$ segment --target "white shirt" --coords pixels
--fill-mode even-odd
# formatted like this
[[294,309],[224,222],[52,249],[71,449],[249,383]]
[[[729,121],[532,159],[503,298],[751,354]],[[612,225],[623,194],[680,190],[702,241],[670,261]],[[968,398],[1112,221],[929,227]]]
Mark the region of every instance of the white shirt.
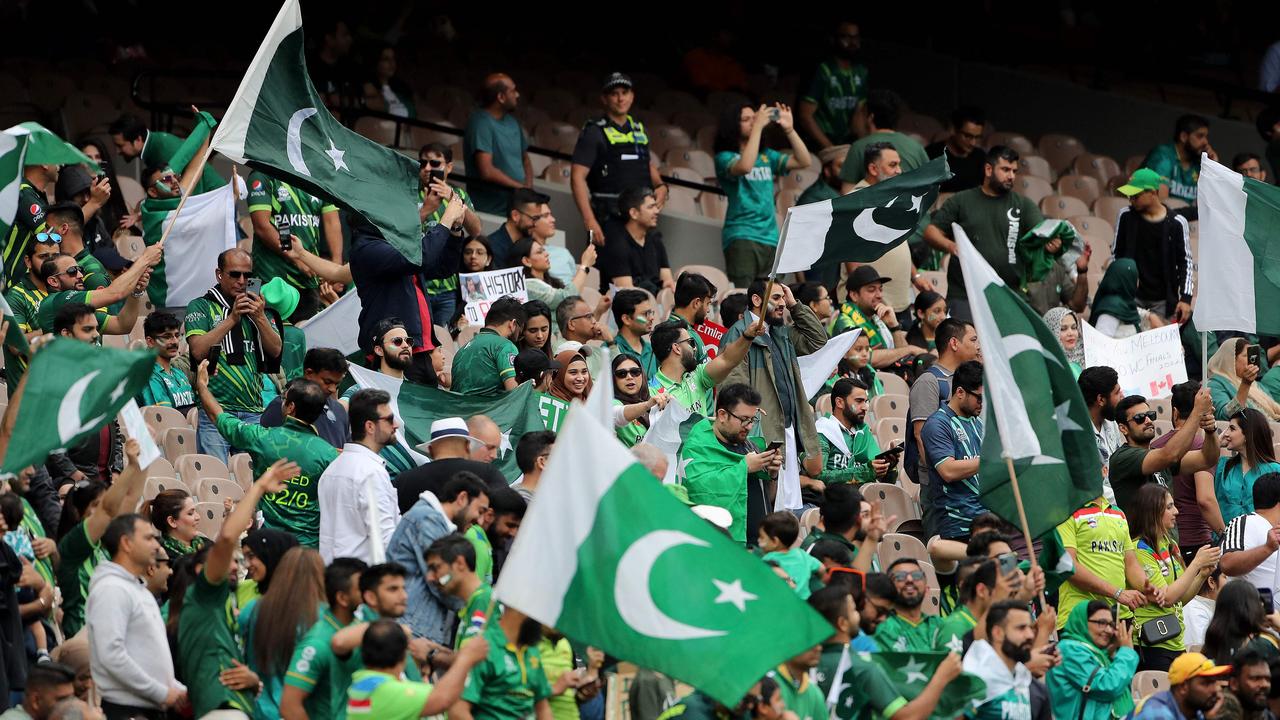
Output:
[[1109,458],[1114,451],[1126,443],[1119,430],[1117,422],[1110,420],[1103,420],[1101,428],[1094,427],[1095,440],[1100,457],[1103,480],[1103,493],[1108,503],[1115,505],[1115,496],[1109,480]]
[[1206,629],[1215,611],[1216,602],[1198,594],[1183,606],[1183,616],[1185,627],[1184,641],[1189,650],[1193,646],[1202,646],[1204,642]]
[[[1222,551],[1224,555],[1228,553],[1249,550],[1266,544],[1268,534],[1272,527],[1271,522],[1256,512],[1234,518],[1225,529]],[[1280,583],[1277,583],[1277,570],[1280,566],[1280,553],[1273,553],[1255,568],[1242,576],[1236,576],[1257,587],[1272,589],[1273,595],[1280,594]]]
[[382,458],[364,445],[354,442],[347,442],[338,458],[329,465],[320,478],[318,489],[320,512],[319,550],[325,563],[329,564],[337,557],[354,557],[371,564],[384,562],[386,549],[400,517],[397,496]]

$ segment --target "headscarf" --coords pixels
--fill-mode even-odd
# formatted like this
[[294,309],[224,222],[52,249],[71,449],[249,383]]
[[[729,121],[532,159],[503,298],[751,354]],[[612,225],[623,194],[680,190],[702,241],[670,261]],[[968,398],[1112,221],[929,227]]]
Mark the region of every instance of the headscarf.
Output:
[[1140,318],[1137,310],[1136,293],[1138,281],[1138,272],[1136,264],[1132,259],[1122,258],[1113,261],[1106,271],[1095,294],[1090,322],[1096,326],[1101,315],[1112,315],[1121,323],[1139,326]]
[[[616,379],[614,379],[614,397],[625,405],[635,404],[648,401],[651,397],[647,382],[648,378],[642,375],[639,391],[632,394],[624,393],[618,388]],[[629,360],[639,365],[638,359],[633,356],[618,353],[611,361],[611,372],[616,371],[622,362]],[[647,413],[636,419],[643,427],[649,427],[649,419]],[[639,366],[643,374],[643,365]]]
[[[1088,650],[1104,669],[1111,664],[1112,658],[1106,650],[1097,646],[1089,632],[1088,623],[1089,614],[1088,610],[1089,602],[1085,601],[1077,604],[1070,613],[1066,624],[1060,634],[1061,644],[1073,643]],[[1120,718],[1127,716],[1134,708],[1132,694],[1126,691],[1120,693],[1111,704],[1113,718]]]
[[[1077,322],[1077,330],[1078,338],[1075,347],[1069,350],[1064,345],[1062,348],[1069,361],[1081,367],[1085,365],[1085,357],[1083,345],[1083,334],[1079,328],[1080,322],[1079,316],[1067,307],[1055,307],[1046,312],[1043,316],[1044,321],[1053,334],[1055,338],[1059,337],[1062,320],[1066,315],[1075,315]],[[1061,347],[1061,339],[1058,343]]]
[[[1238,344],[1246,342],[1244,338],[1231,338],[1222,344],[1210,359],[1207,366],[1208,376],[1219,376],[1230,383],[1233,390],[1237,391],[1242,381],[1236,371],[1236,357]],[[1265,414],[1271,420],[1280,419],[1280,404],[1273,400],[1259,382],[1255,381],[1250,387],[1248,395],[1248,403]]]
[[[570,363],[580,361],[585,364],[586,360],[581,353],[575,350],[566,350],[556,354],[556,360],[562,365],[554,374],[549,391],[551,395],[567,402],[571,401],[576,398],[567,387],[566,381]],[[592,379],[588,376],[587,384],[584,390],[583,401],[585,396],[590,394],[593,384]]]
[[265,574],[262,580],[258,582],[258,592],[265,594],[269,585],[274,570],[285,553],[299,544],[295,536],[287,532],[266,528],[262,528],[249,533],[244,540],[243,545],[249,547],[262,562],[265,568]]

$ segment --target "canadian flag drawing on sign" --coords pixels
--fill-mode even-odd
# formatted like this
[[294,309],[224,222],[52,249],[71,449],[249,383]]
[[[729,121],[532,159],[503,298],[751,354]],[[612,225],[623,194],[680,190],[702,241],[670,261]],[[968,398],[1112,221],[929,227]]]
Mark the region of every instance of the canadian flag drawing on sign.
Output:
[[1150,390],[1148,394],[1149,397],[1160,397],[1170,392],[1175,382],[1172,374],[1166,374],[1164,377],[1151,380],[1149,383]]

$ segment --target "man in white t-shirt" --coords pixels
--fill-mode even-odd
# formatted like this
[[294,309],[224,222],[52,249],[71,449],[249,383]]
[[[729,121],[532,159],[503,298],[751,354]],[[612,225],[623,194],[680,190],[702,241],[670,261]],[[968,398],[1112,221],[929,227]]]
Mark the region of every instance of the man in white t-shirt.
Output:
[[1280,580],[1277,576],[1280,563],[1280,507],[1280,473],[1267,473],[1257,479],[1253,488],[1254,512],[1234,519],[1227,526],[1223,543],[1220,564],[1223,574],[1231,578],[1241,578],[1257,587],[1272,589],[1273,596],[1280,593]]

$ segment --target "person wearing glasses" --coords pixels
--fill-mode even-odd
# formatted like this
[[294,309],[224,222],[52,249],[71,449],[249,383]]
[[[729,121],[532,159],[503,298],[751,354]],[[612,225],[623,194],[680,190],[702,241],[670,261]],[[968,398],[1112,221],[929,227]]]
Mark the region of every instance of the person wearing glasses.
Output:
[[[419,215],[424,233],[433,226],[439,223],[450,200],[447,188],[437,187],[446,184],[454,168],[452,150],[441,142],[425,144],[419,151]],[[429,280],[425,289],[433,318],[441,325],[451,321],[456,313],[458,281],[457,275]],[[471,198],[462,187],[453,187],[454,198],[464,204],[466,208],[462,221],[466,236],[470,238],[480,235],[483,231],[481,220],[475,212]]]
[[656,314],[653,303],[644,291],[633,289],[622,289],[617,292],[612,302],[612,310],[618,331],[615,341],[617,350],[620,354],[634,358],[640,365],[646,378],[653,378],[658,370],[657,365],[650,342],[645,338],[651,331]]
[[48,208],[46,216],[46,224],[50,232],[60,237],[59,247],[62,252],[73,256],[77,263],[85,272],[84,281],[87,289],[95,290],[107,287],[112,277],[101,263],[86,246],[84,241],[85,219],[82,209],[74,202],[60,202]]
[[[1126,444],[1117,449],[1109,459],[1108,477],[1116,497],[1116,505],[1127,513],[1131,512],[1137,491],[1146,483],[1156,482],[1168,489],[1172,489],[1174,475],[1215,470],[1221,452],[1216,432],[1211,394],[1208,388],[1201,388],[1197,393],[1189,418],[1163,447],[1152,447],[1156,434],[1154,423],[1158,416],[1141,395],[1127,396],[1116,405],[1116,419]],[[1198,430],[1204,430],[1205,438],[1200,450],[1190,450]]]
[[161,406],[174,408],[184,415],[196,404],[195,394],[185,372],[173,366],[173,361],[180,353],[181,322],[177,317],[167,312],[157,311],[147,316],[144,321],[144,334],[147,347],[157,353],[156,361],[147,385],[141,391],[137,399],[140,406]]
[[881,652],[924,652],[933,650],[933,641],[943,626],[943,617],[923,612],[923,604],[928,592],[926,575],[916,558],[898,558],[887,568],[886,573],[894,588],[891,599],[893,612],[877,625],[873,638]]
[[936,518],[937,532],[942,539],[966,540],[970,534],[973,518],[987,511],[979,499],[979,458],[985,429],[981,417],[983,402],[982,362],[971,360],[958,365],[951,379],[951,397],[924,424],[920,434]]
[[982,184],[984,176],[985,151],[982,147],[985,124],[985,111],[977,106],[961,106],[953,111],[951,118],[951,130],[948,136],[925,147],[925,151],[931,160],[940,157],[945,153],[949,167],[953,173],[953,177],[940,185],[940,192],[952,193],[977,187]]
[[319,549],[327,566],[337,557],[356,558],[372,565],[386,561],[386,550],[401,516],[396,490],[392,485],[384,461],[378,454],[384,447],[396,441],[396,431],[400,426],[390,406],[391,397],[385,390],[363,389],[351,396],[348,407],[352,436],[337,459],[326,468],[318,483],[320,526]]
[[626,447],[631,448],[642,441],[650,426],[649,412],[654,406],[663,410],[671,397],[665,393],[652,392],[646,379],[647,375],[636,357],[626,354],[618,354],[611,360],[614,386],[614,412],[615,432],[618,438]]
[[[61,253],[43,262],[39,274],[41,280],[49,290],[49,295],[41,301],[36,314],[36,325],[44,332],[53,332],[53,320],[62,306],[83,303],[97,309],[98,329],[101,334],[126,335],[131,331],[145,304],[146,292],[152,269],[161,262],[162,248],[158,245],[148,247],[129,270],[122,273],[106,288],[87,290],[84,280],[85,271],[72,256]],[[119,315],[110,315],[106,307],[125,300]]]
[[[494,260],[493,267],[500,268],[513,266],[515,262],[510,256],[515,242],[531,236],[534,226],[543,216],[543,207],[549,207],[550,196],[528,188],[517,188],[511,194],[505,222],[488,236]],[[548,208],[545,213],[551,214]]]
[[1124,621],[1117,622],[1114,608],[1102,599],[1076,605],[1060,635],[1059,649],[1063,663],[1050,669],[1046,677],[1055,717],[1085,720],[1106,720],[1127,716],[1134,707],[1131,684],[1139,662],[1128,623]]
[[282,241],[300,245],[312,254],[323,254],[336,262],[341,262],[343,250],[342,230],[337,207],[330,203],[261,171],[254,171],[248,178],[249,193],[248,204],[253,230],[253,245],[252,256],[257,273],[264,283],[278,277],[299,290],[300,299],[291,319],[297,322],[310,318],[322,308],[319,289],[320,280],[301,263],[287,256],[281,246]]
[[[25,275],[19,280],[11,282],[4,296],[20,329],[30,340],[42,334],[37,321],[38,307],[50,291],[40,275],[40,269],[44,262],[59,255],[61,238],[57,233],[39,232],[27,246],[23,262],[26,269]],[[28,367],[28,358],[15,353],[6,343],[3,347],[4,367],[8,387],[15,389]]]

